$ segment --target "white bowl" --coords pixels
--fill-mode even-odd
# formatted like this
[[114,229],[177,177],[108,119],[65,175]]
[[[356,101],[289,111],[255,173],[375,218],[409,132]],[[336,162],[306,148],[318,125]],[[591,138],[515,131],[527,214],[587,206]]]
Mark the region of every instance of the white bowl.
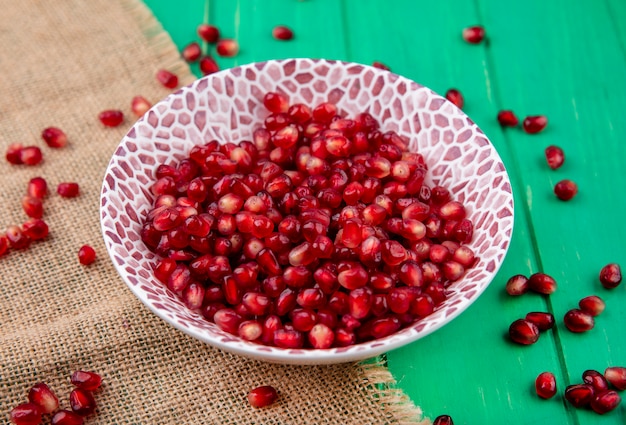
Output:
[[[509,178],[498,154],[483,132],[460,109],[427,88],[393,73],[360,64],[310,59],[286,59],[250,64],[212,74],[182,88],[155,105],[130,130],[114,153],[104,177],[101,195],[101,223],[104,240],[113,263],[124,281],[135,295],[158,316],[176,328],[215,347],[244,356],[271,362],[297,364],[327,364],[354,361],[373,357],[413,342],[435,331],[459,315],[480,296],[495,276],[507,252],[513,228],[513,200]],[[155,179],[155,169],[160,163],[186,158],[192,146],[216,139],[225,142],[251,140],[252,133],[268,114],[262,103],[263,95],[269,91],[282,91],[289,96],[291,103],[299,102],[314,105],[328,101],[335,103],[340,111],[351,118],[364,110],[374,116],[385,131],[393,130],[410,140],[409,150],[421,152],[429,167],[426,183],[443,185],[451,190],[455,199],[463,202],[475,227],[473,240],[468,244],[480,260],[462,279],[448,286],[447,299],[429,316],[387,337],[343,348],[319,349],[285,349],[248,342],[221,330],[198,312],[189,310],[177,296],[154,278],[152,268],[158,257],[142,243],[140,232],[143,221],[154,200],[149,188]]]

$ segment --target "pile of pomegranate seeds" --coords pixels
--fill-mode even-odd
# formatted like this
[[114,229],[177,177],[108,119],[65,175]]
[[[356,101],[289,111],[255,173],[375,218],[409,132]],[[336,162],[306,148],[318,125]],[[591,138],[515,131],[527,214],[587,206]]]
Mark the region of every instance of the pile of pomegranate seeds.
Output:
[[93,394],[101,385],[102,379],[97,373],[85,371],[76,371],[71,376],[70,381],[76,388],[72,390],[69,396],[69,402],[71,410],[59,409],[60,404],[58,398],[49,386],[44,383],[37,383],[29,390],[28,401],[13,408],[9,415],[11,423],[18,425],[41,425],[44,415],[53,414],[50,423],[54,425],[83,425],[84,417],[94,412],[96,408],[96,404]]
[[152,190],[156,198],[141,231],[145,246],[163,257],[154,265],[155,277],[178,295],[189,308],[196,310],[225,331],[262,344],[288,348],[319,348],[340,347],[387,336],[431,313],[446,297],[446,286],[461,278],[476,262],[473,251],[465,244],[472,240],[473,226],[464,208],[445,187],[424,185],[427,167],[421,154],[407,151],[405,141],[394,132],[383,132],[373,117],[364,112],[351,119],[339,115],[335,104],[323,103],[312,108],[303,104],[290,104],[283,94],[267,93],[263,103],[271,113],[248,141],[221,144],[215,140],[192,148],[187,159],[158,166]]
[[275,388],[271,386],[267,385],[268,386],[261,386],[253,389],[248,393],[247,397],[250,405],[256,408],[260,408],[269,406],[273,404],[278,398],[278,394]]

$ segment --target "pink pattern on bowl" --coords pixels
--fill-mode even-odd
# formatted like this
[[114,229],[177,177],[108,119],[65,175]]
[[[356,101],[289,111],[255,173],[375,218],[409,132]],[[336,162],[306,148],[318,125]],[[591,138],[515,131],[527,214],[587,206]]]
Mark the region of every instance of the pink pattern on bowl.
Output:
[[[257,359],[280,363],[305,364],[331,364],[370,358],[417,340],[435,331],[462,313],[489,285],[502,263],[508,249],[513,227],[513,200],[509,178],[498,154],[483,132],[460,110],[436,93],[414,82],[390,72],[354,63],[307,59],[288,59],[255,63],[227,70],[202,78],[170,95],[155,105],[133,126],[117,148],[109,164],[102,186],[100,211],[103,236],[110,256],[119,274],[135,295],[158,316],[183,332],[224,350]],[[178,297],[153,277],[152,266],[156,257],[141,241],[140,232],[143,220],[154,200],[149,190],[158,163],[186,158],[192,146],[214,139],[234,143],[251,139],[252,132],[268,114],[262,103],[263,96],[268,90],[286,93],[292,103],[300,102],[312,105],[328,101],[335,102],[341,113],[351,117],[366,110],[379,121],[384,131],[394,130],[410,141],[410,150],[421,152],[429,166],[427,183],[443,185],[451,189],[455,198],[465,203],[469,217],[475,223],[474,239],[469,245],[481,260],[465,277],[450,286],[447,300],[430,316],[388,337],[345,348],[289,350],[247,342],[223,331],[183,304]]]

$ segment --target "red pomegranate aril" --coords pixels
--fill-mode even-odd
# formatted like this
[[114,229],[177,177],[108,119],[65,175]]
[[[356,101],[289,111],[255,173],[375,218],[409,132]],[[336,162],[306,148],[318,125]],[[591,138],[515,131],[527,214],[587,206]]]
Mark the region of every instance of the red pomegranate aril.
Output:
[[164,69],[157,70],[156,77],[157,81],[167,88],[172,89],[176,88],[178,85],[178,77],[173,73],[169,71]]
[[460,264],[467,269],[471,267],[475,264],[476,260],[475,254],[472,249],[467,246],[462,245],[458,247],[453,254],[452,259]]
[[519,124],[519,120],[512,110],[502,110],[497,114],[497,119],[499,123],[502,127],[515,127]]
[[297,304],[305,308],[316,309],[322,307],[326,301],[325,296],[321,289],[317,288],[304,288],[298,292],[296,300]]
[[40,219],[43,215],[43,204],[41,199],[39,198],[28,195],[22,196],[21,204],[22,208],[28,217]]
[[293,248],[289,253],[289,263],[293,266],[305,266],[310,264],[316,260],[315,254],[309,242],[303,242],[303,243]]
[[321,103],[313,109],[312,114],[314,121],[324,124],[328,124],[337,113],[337,109],[335,105],[331,103]]
[[56,127],[48,127],[43,130],[41,136],[47,145],[52,148],[61,148],[67,146],[67,137],[63,130]]
[[287,41],[293,39],[294,35],[292,30],[289,28],[285,26],[280,25],[275,27],[274,27],[272,31],[272,35],[276,40],[280,40]]
[[266,407],[271,405],[277,401],[278,394],[275,388],[271,386],[267,385],[268,386],[260,386],[251,390],[247,395],[248,401],[252,407],[259,408]]
[[354,332],[350,330],[342,328],[335,329],[335,345],[338,347],[345,347],[353,345],[356,343],[356,336]]
[[167,286],[171,291],[176,292],[180,292],[190,283],[191,279],[190,269],[186,265],[182,264],[178,264],[168,279]]
[[41,382],[34,385],[29,391],[28,398],[30,402],[35,404],[41,407],[43,413],[51,413],[55,411],[59,406],[59,402],[57,397],[47,384]]
[[528,345],[536,343],[538,341],[540,334],[539,328],[536,325],[529,321],[524,319],[518,319],[511,324],[509,328],[509,336],[512,341],[519,344],[524,345]]
[[41,423],[44,412],[42,408],[36,404],[32,403],[22,403],[13,408],[10,412],[9,417],[11,423],[18,425],[38,425]]
[[604,376],[609,383],[616,389],[621,391],[626,389],[626,367],[620,367],[615,366],[609,367],[604,371]]
[[463,29],[462,34],[463,39],[467,42],[473,44],[478,44],[484,39],[485,35],[485,29],[481,26],[471,26]]
[[367,287],[361,287],[350,291],[348,301],[349,314],[353,317],[358,320],[366,318],[370,313],[373,301],[373,294],[371,289]]
[[31,239],[27,235],[23,233],[19,226],[12,225],[7,227],[5,234],[11,248],[17,250],[25,249],[29,247],[31,243]]
[[258,339],[262,336],[263,330],[262,325],[258,322],[254,320],[243,321],[239,326],[238,331],[238,335],[243,339],[247,341],[253,341]]
[[563,164],[565,159],[563,150],[557,146],[551,145],[546,148],[544,152],[545,153],[545,157],[549,167],[554,170],[560,168]]
[[216,26],[207,24],[200,24],[197,28],[197,33],[200,38],[208,43],[213,43],[217,42],[220,36],[219,30]]
[[84,418],[78,414],[68,410],[59,410],[52,416],[51,421],[51,425],[84,425]]
[[238,314],[233,309],[229,308],[224,308],[215,312],[213,319],[214,323],[222,330],[237,336],[239,326],[242,321],[242,317]]
[[101,386],[102,380],[101,376],[97,373],[89,371],[78,370],[78,371],[73,372],[70,378],[70,382],[75,386],[84,390],[91,391],[95,391]]
[[547,295],[551,294],[555,292],[557,288],[557,284],[554,278],[544,273],[539,272],[532,275],[528,278],[528,288],[532,291],[542,294]]
[[433,420],[433,425],[454,425],[454,423],[452,419],[449,415],[439,415],[441,416],[436,417],[434,421]]
[[445,261],[442,265],[442,270],[445,280],[446,278],[449,282],[453,282],[459,280],[465,273],[465,268],[460,264],[455,261]]
[[601,415],[609,412],[613,410],[618,407],[621,402],[621,398],[619,394],[612,390],[607,390],[596,394],[591,401],[590,404],[591,409],[596,413]]
[[528,278],[523,275],[519,274],[511,277],[507,280],[505,288],[506,291],[509,295],[516,296],[522,295],[529,291],[529,287]]
[[124,115],[122,111],[118,110],[104,110],[97,116],[102,124],[107,127],[116,127],[122,124],[124,120]]
[[381,69],[384,70],[389,71],[391,70],[389,66],[379,61],[374,61],[371,66],[375,68]]
[[303,333],[294,329],[291,330],[287,329],[279,329],[274,332],[274,343],[277,347],[284,348],[301,348],[303,345]]
[[18,165],[22,164],[21,153],[23,146],[21,143],[14,143],[9,145],[6,152],[5,157],[9,163],[14,165]]
[[549,372],[541,372],[537,377],[535,381],[535,389],[538,396],[543,399],[550,399],[556,394],[557,390],[556,379],[553,373]]
[[603,312],[606,306],[604,301],[598,296],[593,295],[582,298],[579,302],[579,308],[584,312],[589,314],[594,317],[597,316]]
[[580,333],[585,332],[591,330],[594,326],[594,320],[593,316],[581,310],[577,309],[571,309],[565,314],[564,319],[564,323],[568,330],[575,333]]
[[376,339],[383,338],[392,334],[399,330],[402,324],[398,318],[394,316],[390,316],[371,320],[368,324],[369,333],[372,337]]
[[609,389],[609,384],[604,375],[599,372],[595,370],[585,370],[582,375],[583,383],[591,385],[594,389],[595,393],[598,394]]
[[618,263],[609,263],[602,268],[599,274],[599,279],[603,287],[607,289],[614,289],[620,284],[622,279],[621,268]]
[[525,317],[526,320],[536,325],[540,331],[545,331],[550,329],[554,327],[555,323],[555,319],[553,314],[545,312],[529,312]]
[[237,41],[233,39],[222,39],[217,42],[216,51],[219,56],[226,57],[232,57],[236,56],[239,51],[239,45]]
[[192,281],[184,288],[181,295],[181,299],[188,309],[193,310],[197,310],[201,308],[203,303],[205,290],[203,285],[197,282]]
[[202,53],[201,47],[200,47],[199,43],[195,42],[191,42],[183,48],[182,52],[182,56],[186,62],[193,62],[197,61],[200,57]]
[[203,75],[209,75],[219,71],[219,66],[213,57],[209,56],[202,56],[199,61],[199,68]]
[[136,117],[140,117],[144,115],[152,106],[150,102],[142,96],[138,95],[132,98],[131,103],[131,109],[133,113]]
[[29,182],[27,188],[27,194],[32,197],[40,199],[44,199],[47,194],[47,183],[45,179],[41,177],[33,177]]
[[576,183],[568,179],[564,179],[556,183],[554,187],[554,192],[557,197],[558,198],[563,201],[567,201],[573,198],[577,194],[578,190]]
[[47,224],[42,219],[30,218],[22,224],[22,232],[24,236],[33,241],[41,240],[47,237],[49,233],[49,228]]
[[448,260],[451,255],[449,250],[445,246],[438,244],[434,244],[430,247],[429,256],[430,260],[434,263],[439,264],[444,262]]
[[[163,283],[167,283],[170,277],[177,265],[176,261],[169,258],[161,258],[156,264],[154,268],[154,273],[156,278]],[[193,264],[192,269],[193,271]]]
[[258,253],[256,257],[256,260],[261,268],[264,272],[271,276],[282,274],[282,270],[273,252],[266,248],[262,248]]
[[339,284],[343,287],[349,290],[353,290],[365,286],[369,279],[369,275],[363,266],[356,262],[343,262],[343,270],[339,270],[338,276],[337,276]]
[[69,400],[71,408],[74,412],[82,416],[85,416],[93,413],[96,408],[96,403],[92,393],[89,391],[80,388],[76,388],[70,393]]
[[459,90],[454,88],[450,88],[445,94],[445,98],[448,100],[460,109],[462,109],[464,104],[464,100],[463,96]]
[[407,253],[405,248],[398,242],[394,240],[385,240],[382,244],[381,249],[381,253],[382,259],[384,263],[390,266],[394,266],[398,265],[407,259]]
[[542,115],[535,116],[527,116],[524,120],[522,124],[523,129],[526,133],[531,134],[535,134],[540,132],[544,130],[547,125],[547,120],[546,116]]
[[592,386],[588,384],[575,384],[567,386],[564,395],[566,400],[576,408],[580,408],[587,407],[590,403],[594,396],[594,390]]
[[89,265],[96,261],[96,252],[90,245],[84,245],[80,247],[78,253],[78,257],[80,264],[85,265]]
[[427,294],[423,293],[418,295],[412,300],[410,305],[409,312],[414,315],[418,318],[422,318],[428,316],[434,311],[435,305],[431,297]]
[[263,100],[263,104],[267,110],[273,113],[286,113],[289,109],[289,102],[288,98],[284,95],[280,93],[276,92],[269,92],[265,94]]
[[43,156],[42,152],[40,148],[36,146],[26,146],[19,151],[20,156],[20,162],[25,165],[32,166],[40,164],[43,160]]

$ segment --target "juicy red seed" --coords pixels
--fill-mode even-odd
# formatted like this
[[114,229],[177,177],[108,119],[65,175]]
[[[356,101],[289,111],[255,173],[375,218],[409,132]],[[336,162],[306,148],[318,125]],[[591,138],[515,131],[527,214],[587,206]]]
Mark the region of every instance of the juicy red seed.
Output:
[[369,280],[369,276],[365,268],[358,263],[354,262],[345,262],[346,265],[344,270],[340,271],[338,274],[338,281],[341,286],[349,290],[353,290],[365,286]]
[[592,386],[588,384],[575,384],[567,386],[564,395],[566,400],[576,408],[581,408],[585,407],[589,405],[594,396],[594,390]]
[[237,336],[239,326],[242,321],[242,317],[238,314],[232,309],[228,308],[224,308],[215,312],[213,319],[214,323],[222,330],[230,333]]
[[519,120],[512,110],[502,110],[497,114],[497,119],[500,125],[504,127],[515,127],[519,124]]
[[12,225],[7,227],[5,235],[9,243],[9,246],[13,249],[19,250],[28,248],[30,246],[31,240],[20,228],[20,226]]
[[262,386],[252,389],[248,394],[248,400],[251,406],[256,408],[260,408],[268,406],[272,404],[276,401],[278,397],[278,393],[274,387],[267,385],[269,386]]
[[106,110],[99,113],[98,117],[101,123],[107,127],[116,127],[120,125],[124,120],[124,115],[122,111],[118,110]]
[[279,329],[274,332],[274,343],[277,347],[284,348],[301,348],[303,345],[303,333],[294,329]]
[[83,425],[84,421],[83,417],[71,411],[67,410],[61,410],[56,412],[53,416],[51,420],[51,425]]
[[463,96],[459,90],[453,88],[448,90],[445,94],[445,98],[451,102],[460,109],[462,109],[464,104],[464,100]]
[[47,384],[43,383],[36,383],[29,391],[28,398],[30,402],[35,404],[41,407],[44,413],[51,413],[55,411],[59,407],[59,403],[58,399],[54,393]]
[[545,153],[545,157],[549,167],[554,170],[560,168],[563,164],[565,159],[563,150],[557,146],[551,145],[546,148],[544,152]]
[[[44,239],[49,233],[49,229],[47,224],[43,220],[34,218],[31,218],[22,224],[22,232],[25,237],[33,241]],[[0,247],[0,256],[2,251]]]
[[32,166],[40,164],[43,160],[43,156],[42,152],[40,148],[35,146],[26,146],[20,150],[20,159],[21,163],[27,165]]
[[335,105],[331,103],[322,103],[314,108],[312,112],[314,122],[315,121],[324,124],[329,123],[332,119],[337,113],[337,109]]
[[209,56],[203,56],[199,62],[199,68],[203,75],[209,75],[219,71],[219,66],[213,57]]
[[604,376],[609,383],[618,390],[626,390],[626,367],[617,367],[609,367],[604,371]]
[[618,407],[621,402],[621,398],[619,394],[612,390],[608,390],[595,395],[590,404],[591,409],[598,414],[604,414],[609,412],[613,410]]
[[239,46],[236,40],[230,39],[222,39],[217,42],[216,51],[219,56],[226,57],[232,57],[236,55],[239,51]]
[[19,165],[22,164],[21,154],[22,148],[23,150],[23,145],[19,143],[14,143],[9,145],[6,152],[5,157],[8,162],[15,165]]
[[157,81],[167,88],[172,89],[176,88],[178,85],[178,77],[170,71],[163,69],[157,70],[156,77]]
[[334,341],[335,336],[333,331],[330,327],[322,323],[318,323],[312,327],[308,334],[308,338],[309,342],[313,348],[319,349],[323,349],[330,348]]
[[74,412],[82,416],[85,416],[93,413],[96,407],[96,403],[94,398],[91,392],[89,391],[77,388],[70,393],[69,400],[71,408]]
[[621,270],[619,264],[615,263],[611,263],[604,266],[601,270],[599,275],[599,279],[603,287],[608,289],[612,289],[616,287],[620,284],[622,279]]
[[391,70],[389,66],[379,61],[375,61],[372,63],[372,67],[384,70],[389,71]]
[[437,417],[436,417],[434,421],[433,420],[433,425],[454,425],[453,419],[448,415],[441,415]]
[[595,370],[585,370],[582,375],[583,382],[592,386],[597,394],[598,393],[608,390],[608,382],[604,376],[604,375],[599,372]]
[[572,332],[577,333],[585,332],[591,330],[594,326],[594,318],[589,314],[578,309],[571,309],[565,314],[564,319],[564,323],[568,330]]
[[530,322],[536,325],[540,331],[545,331],[550,329],[554,327],[555,323],[555,319],[553,314],[545,312],[531,312],[526,315],[525,319]]
[[392,334],[399,330],[402,324],[398,318],[394,316],[390,316],[377,319],[374,319],[368,323],[369,327],[369,334],[376,339],[383,338]]
[[56,127],[48,127],[43,130],[41,136],[47,145],[52,148],[61,148],[67,146],[67,137],[63,130]]
[[254,320],[243,321],[239,326],[238,331],[238,335],[243,339],[249,341],[254,341],[262,337],[263,331],[263,326],[258,322]]
[[74,182],[62,182],[57,185],[57,193],[61,196],[65,198],[73,198],[79,196],[79,184]]
[[547,120],[546,116],[542,115],[536,116],[529,116],[525,118],[522,124],[523,129],[526,133],[531,134],[535,134],[540,132],[544,130],[547,125]]
[[554,187],[554,193],[560,200],[567,201],[573,198],[577,194],[578,190],[576,183],[568,179],[564,179],[556,183]]
[[25,195],[21,201],[22,208],[28,217],[40,219],[43,215],[43,204],[41,199],[39,198],[28,195]]
[[13,408],[10,412],[9,416],[10,420],[13,424],[20,425],[38,425],[42,422],[43,409],[39,406],[33,403],[22,403]]
[[274,27],[272,31],[272,35],[275,39],[279,40],[283,40],[285,41],[293,39],[294,34],[292,30],[288,27],[279,25],[279,26]]
[[152,106],[150,102],[143,96],[137,95],[132,98],[131,103],[131,109],[133,113],[136,117],[140,117],[144,115]]
[[511,324],[509,328],[509,336],[512,341],[522,345],[528,345],[533,344],[538,341],[540,335],[540,331],[536,325],[529,321],[524,319],[518,319]]
[[481,26],[471,26],[463,29],[462,34],[463,39],[469,43],[474,44],[480,43],[484,39],[485,35],[485,29]]
[[96,253],[94,249],[90,246],[88,245],[84,245],[82,246],[81,246],[78,252],[78,256],[79,262],[83,265],[89,265],[93,263],[96,259]]
[[600,314],[604,311],[606,305],[604,301],[600,297],[592,295],[593,296],[588,296],[584,298],[579,301],[579,305],[580,309],[586,313],[590,314],[592,316],[596,316]]
[[550,399],[555,395],[557,390],[556,379],[553,373],[549,372],[543,372],[538,375],[535,381],[535,388],[537,395],[541,398],[546,399]]
[[289,103],[288,98],[284,95],[280,93],[274,92],[269,92],[264,95],[263,102],[264,106],[272,113],[284,113],[288,111],[289,107]]
[[93,391],[97,390],[101,385],[102,379],[100,375],[94,372],[88,371],[83,371],[79,370],[72,373],[70,378],[70,382],[75,386],[84,390]]
[[9,248],[9,242],[8,238],[4,235],[0,234],[0,257],[4,255],[8,252]]
[[220,34],[219,29],[215,26],[207,24],[200,24],[197,28],[197,33],[200,38],[205,41],[209,43],[214,43],[218,41]]
[[529,277],[528,282],[528,288],[533,291],[538,293],[547,295],[551,294],[555,292],[557,288],[557,284],[554,278],[544,273],[539,272],[534,274]]
[[193,62],[197,61],[200,57],[202,53],[200,45],[196,42],[191,42],[183,48],[182,53],[183,58],[188,62]]

